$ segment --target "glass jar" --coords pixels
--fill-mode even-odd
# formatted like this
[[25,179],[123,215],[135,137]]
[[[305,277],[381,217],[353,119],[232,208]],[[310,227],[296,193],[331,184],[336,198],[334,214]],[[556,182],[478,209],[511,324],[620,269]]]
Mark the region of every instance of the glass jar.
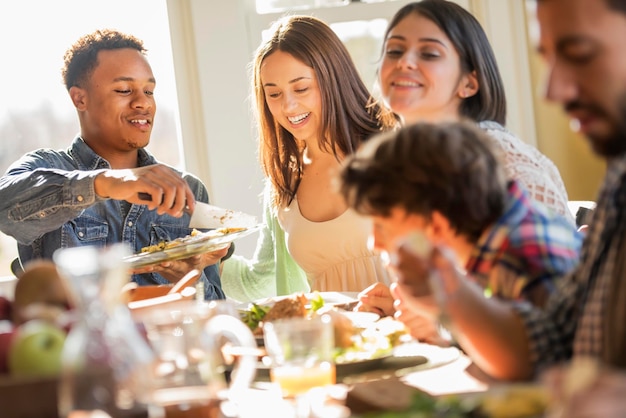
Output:
[[125,244],[116,244],[107,248],[85,247],[58,250],[52,257],[74,301],[74,321],[65,343],[62,359],[62,370],[59,385],[59,415],[63,418],[77,416],[95,411],[101,411],[113,417],[147,417],[147,399],[149,395],[154,355],[145,338],[139,331],[126,305],[121,299],[121,288],[130,278],[123,256],[130,255],[130,250]]

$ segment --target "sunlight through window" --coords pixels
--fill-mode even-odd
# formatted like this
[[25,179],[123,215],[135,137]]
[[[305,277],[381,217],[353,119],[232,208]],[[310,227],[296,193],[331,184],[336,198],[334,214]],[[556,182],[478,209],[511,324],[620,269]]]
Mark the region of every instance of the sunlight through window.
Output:
[[[27,0],[16,2],[1,2],[0,7],[0,53],[4,58],[0,89],[0,170],[3,174],[10,164],[27,152],[40,148],[67,148],[79,130],[77,115],[60,76],[65,50],[80,37],[97,29],[111,28],[132,34],[143,40],[157,81],[156,96],[158,111],[149,149],[160,161],[176,166],[182,165],[182,144],[178,137],[177,102],[166,0],[109,0],[105,2],[87,2],[83,0]],[[10,262],[18,255],[14,239],[0,233],[0,276],[10,275]]]

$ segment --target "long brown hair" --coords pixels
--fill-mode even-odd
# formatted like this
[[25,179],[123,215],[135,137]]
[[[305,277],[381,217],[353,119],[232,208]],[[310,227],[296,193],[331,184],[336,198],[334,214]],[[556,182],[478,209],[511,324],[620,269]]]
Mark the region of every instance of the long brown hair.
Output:
[[397,125],[397,120],[394,114],[373,99],[363,82],[345,46],[333,30],[321,20],[308,16],[289,16],[280,20],[273,26],[270,38],[257,49],[253,63],[253,90],[256,101],[256,116],[259,132],[259,156],[263,171],[272,183],[274,207],[287,207],[295,197],[302,174],[302,156],[294,137],[275,120],[267,105],[260,73],[263,60],[276,51],[288,53],[314,70],[318,83],[322,100],[320,148],[331,152],[337,157],[353,154],[361,143],[370,136]]

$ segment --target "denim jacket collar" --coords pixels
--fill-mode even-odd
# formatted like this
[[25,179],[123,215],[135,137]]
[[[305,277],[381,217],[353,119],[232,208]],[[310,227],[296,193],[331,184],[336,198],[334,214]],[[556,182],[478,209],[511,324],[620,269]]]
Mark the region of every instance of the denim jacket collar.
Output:
[[[79,134],[73,141],[68,152],[78,163],[81,170],[94,170],[107,168],[111,168],[110,163],[105,159],[93,151],[85,142]],[[156,159],[143,148],[138,150],[138,166],[142,167],[158,163]]]

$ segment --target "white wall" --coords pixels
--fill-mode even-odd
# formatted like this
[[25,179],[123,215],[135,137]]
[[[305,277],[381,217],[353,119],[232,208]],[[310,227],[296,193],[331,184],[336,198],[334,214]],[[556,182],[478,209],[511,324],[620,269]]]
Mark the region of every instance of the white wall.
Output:
[[525,141],[537,146],[535,123],[533,108],[533,90],[528,53],[529,49],[525,13],[525,0],[469,0],[469,9],[481,23],[489,39],[494,51],[503,80],[507,97],[507,127]]
[[[202,178],[209,189],[212,203],[220,206],[243,211],[260,217],[260,204],[259,195],[262,190],[262,176],[257,157],[256,144],[248,99],[249,87],[247,68],[255,46],[250,45],[245,23],[246,13],[243,2],[238,0],[167,0],[170,19],[182,134],[185,151],[186,168]],[[256,234],[237,242],[238,251],[250,255],[256,241]]]

